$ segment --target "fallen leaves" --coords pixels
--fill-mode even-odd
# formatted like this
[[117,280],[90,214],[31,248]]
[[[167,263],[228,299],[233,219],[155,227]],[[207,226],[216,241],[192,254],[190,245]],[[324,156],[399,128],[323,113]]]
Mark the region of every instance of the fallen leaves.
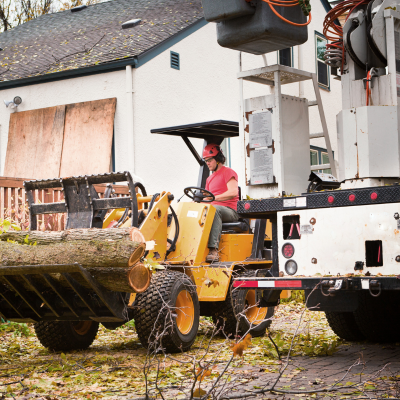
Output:
[[216,288],[218,285],[219,287],[219,281],[208,278],[204,281],[204,284],[208,287],[214,286],[212,287]]
[[231,350],[233,351],[234,356],[237,356],[242,357],[243,355],[244,350],[246,350],[249,346],[251,344],[251,340],[252,338],[251,334],[247,334],[244,339],[237,343],[231,346]]

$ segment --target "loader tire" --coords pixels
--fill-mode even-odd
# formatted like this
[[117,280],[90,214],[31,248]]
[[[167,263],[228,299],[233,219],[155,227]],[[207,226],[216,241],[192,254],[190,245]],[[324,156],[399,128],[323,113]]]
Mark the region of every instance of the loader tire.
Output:
[[[217,327],[223,330],[226,335],[231,338],[237,335],[243,335],[247,332],[254,337],[263,336],[272,322],[272,318],[275,308],[271,307],[260,308],[255,306],[255,290],[237,289],[232,288],[232,280],[230,285],[225,301],[216,303],[216,307],[219,311],[213,315],[213,320]],[[247,271],[240,274],[241,277],[248,277],[255,276],[255,271]],[[241,315],[246,308],[245,315]]]
[[400,314],[400,293],[383,291],[379,297],[374,297],[367,291],[362,291],[359,295],[359,304],[358,309],[354,312],[355,320],[360,330],[365,336],[370,341],[383,343],[388,342],[396,342],[400,341],[400,325],[398,317]]
[[183,273],[172,271],[164,270],[153,274],[149,288],[141,294],[137,294],[134,306],[134,312],[133,317],[135,321],[136,332],[142,345],[152,351],[159,351],[161,348],[168,352],[180,352],[189,350],[196,338],[199,324],[200,307],[195,284]]
[[58,352],[62,351],[83,350],[89,347],[93,342],[97,334],[99,326],[99,323],[94,321],[78,321],[74,322],[66,321],[43,321],[34,324],[34,327],[36,335],[41,344],[49,350]]
[[341,338],[348,341],[360,341],[365,339],[365,337],[359,328],[356,322],[353,312],[325,312],[326,317],[329,324],[334,333]]

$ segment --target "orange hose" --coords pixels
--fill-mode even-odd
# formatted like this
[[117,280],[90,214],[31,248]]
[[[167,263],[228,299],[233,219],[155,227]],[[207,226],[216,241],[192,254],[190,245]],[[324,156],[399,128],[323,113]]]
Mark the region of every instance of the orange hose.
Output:
[[366,106],[369,106],[369,100],[371,95],[371,91],[369,82],[371,78],[371,72],[370,70],[367,74],[366,89]]
[[323,33],[325,37],[329,41],[335,42],[339,42],[342,44],[334,46],[342,50],[343,57],[342,58],[342,63],[341,70],[343,73],[344,64],[344,60],[345,52],[343,44],[343,31],[342,26],[336,24],[335,22],[338,18],[346,13],[348,13],[346,21],[357,6],[364,4],[368,4],[371,0],[345,0],[338,4],[332,9],[328,12],[324,20],[323,25]]
[[[277,1],[280,1],[278,0],[271,0],[273,1],[267,0],[262,0],[265,2],[269,5],[271,9],[274,13],[277,16],[282,20],[286,22],[291,25],[295,26],[299,26],[299,27],[303,26],[307,26],[311,22],[312,18],[311,13],[309,13],[309,18],[307,22],[302,24],[299,24],[288,20],[282,16],[277,12],[273,6],[273,5],[280,6],[286,6],[286,7],[290,6],[294,6],[298,5],[298,3],[289,5],[277,4],[273,4]],[[286,0],[280,0],[281,3],[289,3],[284,1]]]

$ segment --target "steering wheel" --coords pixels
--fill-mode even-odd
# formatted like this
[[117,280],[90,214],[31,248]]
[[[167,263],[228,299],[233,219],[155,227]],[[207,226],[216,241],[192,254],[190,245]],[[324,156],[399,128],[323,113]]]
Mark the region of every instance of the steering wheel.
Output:
[[[186,187],[184,190],[184,194],[197,203],[203,202],[206,203],[210,203],[214,201],[215,200],[215,196],[209,191],[203,188],[199,187]],[[211,199],[209,200],[205,200],[206,197],[211,197]]]

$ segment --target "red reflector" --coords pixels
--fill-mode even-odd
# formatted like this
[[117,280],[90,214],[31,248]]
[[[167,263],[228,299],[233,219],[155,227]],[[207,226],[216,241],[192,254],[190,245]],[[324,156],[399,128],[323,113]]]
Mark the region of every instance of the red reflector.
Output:
[[249,281],[245,280],[247,281],[234,281],[233,286],[236,287],[258,287],[258,281]]
[[328,196],[328,201],[331,205],[334,201],[334,196]]
[[294,253],[294,248],[292,244],[288,243],[287,243],[283,245],[282,249],[282,253],[285,258],[289,258],[293,257]]
[[276,280],[275,283],[275,287],[302,287],[302,283],[301,280],[293,281],[295,280],[284,281]]
[[250,203],[245,203],[244,208],[247,210],[249,210],[251,206]]
[[354,194],[350,194],[349,196],[349,200],[350,202],[354,202],[356,197],[355,196]]
[[372,192],[370,196],[371,200],[376,200],[378,196],[379,195],[375,192]]

